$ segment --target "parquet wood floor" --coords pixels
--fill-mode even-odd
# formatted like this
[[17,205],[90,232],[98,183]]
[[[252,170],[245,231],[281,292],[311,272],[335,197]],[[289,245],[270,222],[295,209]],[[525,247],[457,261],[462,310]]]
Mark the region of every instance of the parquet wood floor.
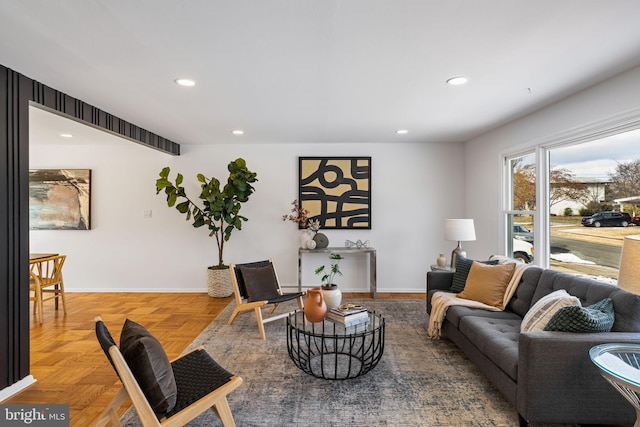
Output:
[[[80,427],[90,426],[121,386],[98,343],[94,331],[94,318],[100,315],[117,342],[125,319],[129,318],[143,325],[161,341],[170,359],[178,356],[227,305],[233,298],[211,298],[205,293],[67,293],[67,315],[54,311],[52,302],[45,303],[43,324],[39,325],[34,315],[31,324],[31,373],[38,382],[2,403],[65,403],[70,405],[70,425]],[[379,294],[379,298],[425,298],[424,293],[408,294],[386,294]],[[368,294],[353,293],[344,296],[352,298],[366,298]]]

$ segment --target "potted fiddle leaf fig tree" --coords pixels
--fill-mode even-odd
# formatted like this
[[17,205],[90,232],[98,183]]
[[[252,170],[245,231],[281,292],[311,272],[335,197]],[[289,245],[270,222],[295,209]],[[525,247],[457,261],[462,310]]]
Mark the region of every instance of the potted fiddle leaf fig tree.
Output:
[[187,195],[182,185],[183,175],[178,173],[174,181],[169,180],[170,168],[166,167],[162,169],[156,182],[156,195],[164,189],[169,207],[175,207],[181,213],[186,215],[187,221],[191,220],[194,228],[206,227],[210,236],[215,236],[218,253],[218,263],[207,268],[209,280],[208,292],[211,297],[223,297],[231,295],[233,291],[228,266],[224,264],[223,255],[225,242],[229,240],[234,229],[241,230],[243,222],[249,219],[239,214],[243,203],[247,202],[254,189],[251,184],[257,181],[257,174],[249,170],[244,159],[239,158],[228,164],[229,176],[225,185],[221,189],[221,182],[214,177],[208,178],[201,174],[197,174],[197,179],[201,184],[201,191],[198,203],[195,198]]

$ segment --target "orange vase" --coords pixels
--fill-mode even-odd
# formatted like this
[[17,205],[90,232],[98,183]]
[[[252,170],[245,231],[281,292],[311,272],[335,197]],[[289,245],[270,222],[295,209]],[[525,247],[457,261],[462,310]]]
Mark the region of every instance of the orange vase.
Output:
[[304,312],[305,316],[308,321],[313,323],[317,322],[321,322],[324,318],[327,311],[326,303],[323,298],[321,288],[311,288],[307,290],[307,298],[304,305]]

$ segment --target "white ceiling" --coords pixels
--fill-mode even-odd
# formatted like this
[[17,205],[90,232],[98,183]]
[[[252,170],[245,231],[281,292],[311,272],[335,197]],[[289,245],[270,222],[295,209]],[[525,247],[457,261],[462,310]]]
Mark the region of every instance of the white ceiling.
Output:
[[[206,144],[239,141],[256,143],[299,142],[462,142],[640,64],[640,1],[629,0],[227,0],[1,0],[0,5],[0,64],[181,144]],[[459,87],[448,86],[444,81],[459,74],[469,77],[469,84]],[[173,80],[184,76],[198,81],[194,88],[179,87]],[[230,135],[233,129],[244,129],[243,136]],[[410,130],[407,135],[395,135],[397,128]]]

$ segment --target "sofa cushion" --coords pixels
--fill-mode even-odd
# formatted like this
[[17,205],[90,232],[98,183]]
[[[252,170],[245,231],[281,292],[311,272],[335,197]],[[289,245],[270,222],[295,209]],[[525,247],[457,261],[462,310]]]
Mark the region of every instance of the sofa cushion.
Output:
[[583,307],[589,306],[605,298],[612,298],[614,311],[614,322],[611,332],[640,332],[640,296],[623,290],[615,286],[591,279],[545,269],[541,275],[532,300],[533,304],[543,296],[559,289],[565,289],[570,294],[579,298]]
[[455,305],[448,308],[445,318],[457,328],[459,328],[459,324],[462,318],[467,316],[484,317],[496,319],[513,320],[520,322],[522,318],[513,312],[507,311],[492,311],[479,308],[460,306]]
[[460,322],[460,330],[478,349],[482,353],[493,362],[511,378],[517,382],[518,350],[518,340],[520,332],[521,319],[499,319],[488,317],[465,316]]
[[544,330],[583,333],[606,332],[610,332],[614,322],[614,316],[613,303],[611,298],[606,298],[588,307],[572,306],[564,307],[557,311],[549,321]]
[[503,308],[504,295],[507,287],[515,270],[516,265],[512,263],[500,265],[487,265],[474,261],[470,270],[464,290],[456,297],[477,301],[494,307]]
[[636,332],[640,331],[640,295],[633,294],[618,288],[617,288],[608,295],[612,299],[614,310],[614,323],[611,330],[614,332]]
[[508,304],[507,309],[517,314],[522,318],[524,317],[532,305],[532,299],[540,277],[543,271],[543,269],[539,267],[529,265],[523,272],[520,282],[515,291]]
[[[474,260],[469,258],[459,257],[456,262],[455,269],[450,290],[452,292],[459,293],[464,289],[468,276],[471,267]],[[485,261],[478,261],[490,265],[497,265],[499,261],[497,260],[489,260]]]
[[521,332],[536,331],[542,331],[555,313],[563,307],[571,305],[580,305],[580,301],[577,297],[569,295],[565,290],[561,289],[543,297],[531,307],[524,317],[521,326]]

